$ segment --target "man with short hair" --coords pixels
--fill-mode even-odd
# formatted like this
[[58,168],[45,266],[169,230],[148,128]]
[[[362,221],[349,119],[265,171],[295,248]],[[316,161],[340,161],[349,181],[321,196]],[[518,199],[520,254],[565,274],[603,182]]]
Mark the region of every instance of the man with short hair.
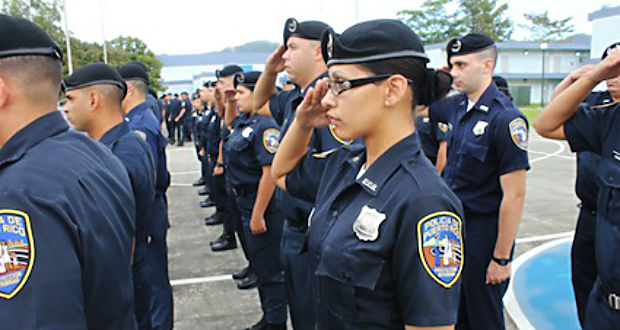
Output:
[[80,68],[64,80],[65,93],[68,100],[65,109],[68,119],[77,131],[83,131],[90,137],[106,145],[123,164],[128,172],[134,196],[136,210],[135,223],[134,248],[132,267],[135,302],[135,313],[139,329],[151,329],[151,286],[150,269],[146,262],[148,231],[155,192],[155,164],[144,134],[140,132],[132,132],[128,122],[124,120],[121,104],[127,89],[126,85],[120,76],[112,67],[102,63],[95,63]]
[[521,218],[525,194],[526,173],[529,168],[527,149],[528,145],[528,124],[526,118],[504,93],[498,90],[492,79],[497,57],[497,51],[494,41],[484,34],[470,33],[463,37],[452,39],[447,46],[448,62],[455,85],[460,94],[450,97],[446,105],[439,107],[429,106],[430,121],[448,123],[452,128],[448,139],[447,162],[443,174],[447,184],[461,200],[465,213],[465,263],[462,276],[462,286],[457,329],[505,329],[502,297],[507,289],[515,239]]
[[133,294],[131,278],[131,255],[135,209],[132,189],[126,169],[108,148],[84,135],[71,130],[59,111],[56,111],[62,76],[62,53],[60,47],[38,26],[27,20],[0,14],[0,224],[0,241],[6,241],[9,254],[19,252],[17,268],[0,274],[0,318],[4,329],[135,329]]

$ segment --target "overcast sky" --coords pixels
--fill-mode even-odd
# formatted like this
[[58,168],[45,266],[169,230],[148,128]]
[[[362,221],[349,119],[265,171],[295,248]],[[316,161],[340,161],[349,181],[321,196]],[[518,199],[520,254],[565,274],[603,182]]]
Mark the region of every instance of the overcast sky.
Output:
[[[77,37],[83,40],[101,42],[104,34],[107,41],[121,35],[130,35],[143,39],[156,54],[187,54],[214,51],[256,40],[266,40],[281,42],[284,22],[289,16],[301,20],[322,20],[334,27],[338,33],[359,21],[381,18],[395,18],[399,9],[417,9],[423,0],[308,0],[304,1],[258,0],[66,0],[69,30]],[[509,0],[508,16],[517,23],[524,23],[523,14],[530,12],[538,13],[548,10],[552,20],[572,16],[576,33],[591,33],[591,25],[587,19],[587,14],[600,9],[602,5],[618,6],[618,0]],[[512,38],[518,40],[527,37],[526,31],[517,27]]]

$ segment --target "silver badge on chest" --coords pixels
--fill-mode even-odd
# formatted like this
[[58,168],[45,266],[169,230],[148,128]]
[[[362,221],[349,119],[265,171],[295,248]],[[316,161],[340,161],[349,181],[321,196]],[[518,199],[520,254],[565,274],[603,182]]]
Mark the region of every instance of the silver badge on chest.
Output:
[[381,224],[386,218],[385,214],[381,213],[376,210],[369,207],[365,205],[360,212],[357,218],[353,224],[353,229],[356,235],[360,240],[365,241],[374,241],[378,239],[379,233],[379,228]]
[[477,136],[482,135],[485,131],[486,127],[488,126],[488,122],[482,121],[478,121],[475,125],[472,130],[473,134]]
[[251,127],[246,127],[242,132],[242,136],[245,138],[249,137],[252,132],[253,132],[253,128]]

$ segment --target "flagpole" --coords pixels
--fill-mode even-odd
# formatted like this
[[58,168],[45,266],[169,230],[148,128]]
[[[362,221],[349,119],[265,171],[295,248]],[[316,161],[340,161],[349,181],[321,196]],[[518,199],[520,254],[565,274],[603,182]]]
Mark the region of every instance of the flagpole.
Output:
[[63,0],[64,20],[64,30],[66,39],[67,57],[68,70],[69,74],[72,74],[73,72],[72,55],[71,51],[70,36],[68,28],[68,20],[67,11],[66,0]]
[[102,39],[103,49],[104,63],[108,64],[108,58],[107,51],[105,34],[104,23],[104,12],[103,14],[104,6],[104,0],[100,0],[99,5],[100,3],[100,15],[101,25]]

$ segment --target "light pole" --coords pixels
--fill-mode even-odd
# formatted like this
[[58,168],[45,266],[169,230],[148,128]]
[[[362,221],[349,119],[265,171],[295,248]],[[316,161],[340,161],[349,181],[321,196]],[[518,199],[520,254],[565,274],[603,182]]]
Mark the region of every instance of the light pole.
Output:
[[103,49],[104,63],[108,64],[108,59],[107,52],[105,35],[104,20],[104,12],[103,14],[104,6],[104,0],[100,0],[100,17],[101,25],[102,39]]
[[541,88],[541,92],[540,103],[541,109],[544,105],[544,99],[545,79],[545,54],[547,47],[548,49],[548,43],[544,42],[540,44],[540,46],[542,53],[542,67]]
[[73,73],[72,55],[71,51],[70,36],[68,28],[68,23],[67,8],[66,1],[67,0],[63,1],[64,21],[64,29],[66,41],[67,53],[68,73],[71,74]]

